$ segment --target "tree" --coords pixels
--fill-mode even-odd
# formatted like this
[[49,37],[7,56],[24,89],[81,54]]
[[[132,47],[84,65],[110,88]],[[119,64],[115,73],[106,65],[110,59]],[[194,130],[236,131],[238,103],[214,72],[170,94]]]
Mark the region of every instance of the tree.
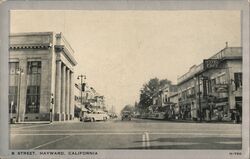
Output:
[[145,110],[148,107],[153,104],[153,97],[155,97],[159,95],[161,89],[162,89],[168,85],[171,85],[172,82],[170,80],[166,79],[160,80],[157,78],[153,78],[149,80],[149,82],[144,84],[143,87],[140,92],[140,96],[139,107]]

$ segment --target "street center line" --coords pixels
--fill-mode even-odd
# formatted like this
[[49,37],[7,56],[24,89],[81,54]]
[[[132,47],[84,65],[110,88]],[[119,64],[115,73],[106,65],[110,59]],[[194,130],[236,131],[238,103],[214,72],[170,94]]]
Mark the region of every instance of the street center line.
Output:
[[149,137],[149,133],[147,132],[145,132],[146,142],[146,148],[149,149],[150,147]]
[[33,150],[47,145],[54,143],[67,138],[73,135],[69,135],[55,140],[53,140],[44,144],[34,147]]
[[142,134],[142,146],[144,150],[145,148],[145,134]]

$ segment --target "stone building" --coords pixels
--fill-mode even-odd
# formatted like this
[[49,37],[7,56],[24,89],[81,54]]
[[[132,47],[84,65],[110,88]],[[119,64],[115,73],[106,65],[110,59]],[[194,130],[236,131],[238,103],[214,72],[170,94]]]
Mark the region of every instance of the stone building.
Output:
[[209,58],[204,60],[201,64],[197,66],[195,65],[191,67],[187,73],[178,78],[178,104],[180,108],[180,112],[185,119],[191,119],[195,120],[201,118],[204,120],[231,120],[231,116],[232,112],[236,111],[241,114],[242,108],[242,47],[226,47],[217,53],[213,56]]
[[77,63],[74,57],[74,51],[61,33],[57,34],[53,32],[34,32],[32,33],[18,33],[10,35],[9,48],[9,98],[10,118],[16,118],[18,122],[27,121],[47,121],[51,120],[62,121],[74,119],[74,67]]

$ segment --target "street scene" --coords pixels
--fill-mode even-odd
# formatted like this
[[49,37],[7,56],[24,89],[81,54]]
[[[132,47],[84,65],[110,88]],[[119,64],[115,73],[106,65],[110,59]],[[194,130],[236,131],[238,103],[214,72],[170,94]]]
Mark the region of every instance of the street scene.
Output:
[[218,124],[210,123],[198,123],[170,122],[155,120],[132,119],[131,121],[123,121],[120,119],[115,119],[104,122],[98,122],[92,123],[88,122],[84,123],[76,122],[56,123],[50,124],[30,124],[11,125],[10,133],[11,142],[10,149],[18,149],[44,150],[49,149],[104,149],[205,149],[223,149],[240,150],[242,142],[241,137],[241,125],[237,124],[228,124],[222,123]]
[[[102,11],[98,12],[84,11],[11,11],[11,32],[9,36],[9,106],[9,149],[18,150],[111,149],[164,149],[241,150],[242,146],[243,74],[242,76],[243,58],[240,31],[240,11],[198,11],[172,12],[126,11],[122,12]],[[24,22],[28,19],[32,20],[36,26],[31,26]],[[57,21],[51,27],[51,18]]]

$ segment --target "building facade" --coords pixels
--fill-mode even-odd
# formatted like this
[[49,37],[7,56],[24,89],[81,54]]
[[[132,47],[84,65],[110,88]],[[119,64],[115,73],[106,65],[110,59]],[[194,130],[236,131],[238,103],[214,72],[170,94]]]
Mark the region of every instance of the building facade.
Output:
[[196,66],[197,65],[192,66],[188,72],[178,78],[178,103],[181,115],[183,119],[191,119],[195,120],[199,119],[206,120],[233,120],[235,114],[241,114],[239,115],[241,118],[242,108],[242,47],[226,47],[217,53],[213,56],[209,58],[204,60],[200,65]]
[[177,92],[173,92],[168,98],[169,102],[171,105],[171,110],[173,110],[173,113],[175,117],[175,119],[178,119],[179,115],[179,111],[178,100],[178,92],[176,91]]
[[46,121],[51,120],[62,121],[74,119],[74,67],[77,63],[74,57],[74,51],[61,33],[57,34],[52,32],[36,32],[32,33],[19,33],[10,35],[9,58],[9,112],[11,118],[16,118],[17,121]]
[[[160,113],[164,114],[164,119],[174,119],[175,117],[177,107],[177,103],[174,99],[173,101],[173,96],[177,93],[177,85],[169,84],[168,84],[162,88],[160,88],[158,92],[152,97],[153,104],[148,108],[150,113],[152,114],[152,116],[156,114],[154,113]],[[172,98],[170,98],[171,96]]]
[[98,92],[92,87],[85,83],[85,85],[84,89],[81,89],[81,84],[75,84],[75,109],[75,116],[79,117],[85,115],[82,113],[96,111],[101,109],[104,111],[106,111],[105,102],[105,98],[104,96],[100,96]]

